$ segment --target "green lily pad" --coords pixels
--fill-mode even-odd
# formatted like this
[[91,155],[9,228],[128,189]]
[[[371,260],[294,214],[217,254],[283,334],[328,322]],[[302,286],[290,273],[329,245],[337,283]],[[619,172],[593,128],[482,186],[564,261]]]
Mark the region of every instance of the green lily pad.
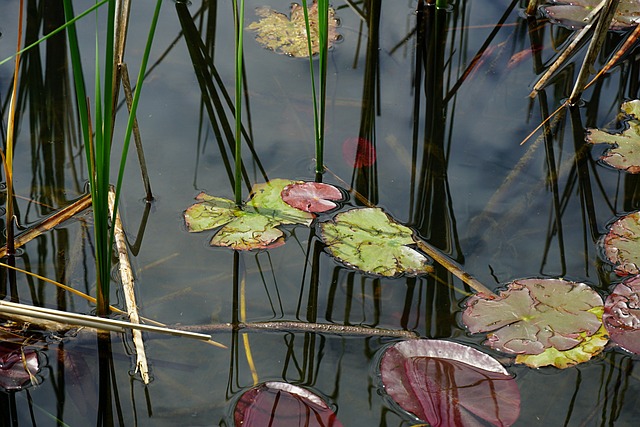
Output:
[[615,265],[615,273],[621,276],[640,274],[640,212],[634,212],[623,217],[612,224],[609,231],[603,240],[605,257]]
[[613,167],[633,174],[640,173],[640,122],[638,119],[640,116],[640,100],[633,100],[622,104],[621,108],[624,115],[624,122],[627,127],[622,133],[614,134],[597,129],[587,129],[586,141],[593,144],[603,143],[613,145],[601,156],[601,160]]
[[[267,7],[258,7],[255,14],[262,18],[258,22],[253,22],[246,28],[256,32],[256,40],[267,49],[293,57],[309,57],[309,52],[303,6],[293,2],[291,6],[290,18],[284,14]],[[314,1],[312,6],[308,8],[309,23],[311,34],[313,56],[319,53],[318,19],[318,10],[317,5]],[[329,48],[336,41],[340,39],[340,35],[336,31],[339,22],[333,9],[329,7],[328,25],[329,29],[328,36]]]
[[485,345],[497,350],[518,355],[516,362],[534,366],[552,365],[561,368],[585,361],[602,350],[607,341],[606,332],[602,327],[603,302],[601,297],[586,284],[572,282],[561,279],[523,279],[512,282],[497,297],[493,295],[474,295],[467,302],[462,320],[471,333],[489,332]]
[[320,224],[321,235],[331,255],[348,265],[367,273],[391,277],[403,274],[416,275],[427,273],[432,269],[426,256],[414,249],[407,246],[415,243],[411,229],[396,222],[379,208],[362,208],[347,211],[339,214],[331,221]]
[[201,193],[195,199],[199,201],[188,208],[184,213],[185,221],[189,232],[199,232],[220,227],[211,240],[210,245],[228,247],[238,250],[246,250],[272,248],[284,243],[284,234],[278,227],[282,225],[298,224],[309,226],[314,218],[312,213],[302,211],[287,204],[282,200],[281,193],[285,187],[298,181],[282,179],[274,179],[267,183],[257,184],[253,186],[250,199],[243,207],[238,207],[233,201]]
[[[572,28],[578,27],[582,27],[589,23],[585,20],[591,12],[602,0],[555,0],[551,1],[556,5],[546,5],[541,7],[542,12],[549,17],[552,22]],[[621,29],[637,25],[640,21],[640,3],[636,0],[621,0],[615,13],[611,25],[611,29]]]

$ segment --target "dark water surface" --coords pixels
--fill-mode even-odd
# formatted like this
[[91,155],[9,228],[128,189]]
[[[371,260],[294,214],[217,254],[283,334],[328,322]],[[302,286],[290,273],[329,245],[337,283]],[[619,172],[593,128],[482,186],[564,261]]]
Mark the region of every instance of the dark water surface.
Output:
[[[324,181],[352,191],[350,204],[360,204],[353,194],[360,193],[462,265],[464,269],[492,289],[517,278],[551,276],[586,282],[605,296],[616,277],[599,256],[597,241],[615,216],[638,208],[637,179],[599,166],[583,148],[584,127],[614,126],[620,101],[637,97],[637,61],[630,59],[584,95],[584,103],[571,117],[563,116],[545,141],[539,133],[522,147],[522,139],[569,95],[582,58],[581,52],[535,100],[528,99],[529,90],[571,32],[523,18],[521,3],[506,0],[456,1],[446,14],[416,13],[416,1],[335,2],[343,40],[330,52],[328,64],[327,121]],[[468,335],[459,320],[462,305],[471,290],[439,265],[431,277],[384,279],[364,275],[333,260],[309,228],[288,228],[286,245],[267,251],[239,253],[207,245],[212,233],[188,234],[181,215],[200,191],[233,200],[233,188],[223,162],[232,156],[225,137],[216,136],[192,62],[184,29],[189,21],[205,46],[226,89],[233,98],[234,76],[233,17],[231,3],[195,0],[188,4],[164,2],[138,112],[138,117],[154,196],[143,231],[138,231],[147,207],[133,149],[129,157],[121,208],[130,243],[142,239],[133,261],[141,315],[171,325],[205,325],[239,320],[240,287],[245,287],[247,321],[294,320],[411,330],[426,338],[440,338],[470,344],[504,361],[520,387],[522,406],[518,426],[632,425],[640,416],[640,389],[634,356],[611,348],[593,360],[570,369],[531,369],[511,364],[506,357],[480,345],[484,337]],[[47,365],[41,372],[43,384],[0,394],[1,425],[67,425],[186,426],[231,425],[234,401],[254,383],[242,334],[216,333],[214,338],[229,347],[227,351],[195,340],[144,335],[153,381],[146,388],[135,374],[130,335],[111,334],[111,348],[98,348],[94,334],[83,332],[63,338],[46,337],[34,345]],[[84,152],[78,139],[64,38],[56,39],[23,56],[14,167],[19,225],[25,228],[84,194],[87,178]],[[259,381],[286,381],[313,390],[328,400],[345,426],[408,426],[413,423],[381,394],[374,364],[375,356],[392,338],[307,333],[254,331],[246,334]],[[244,149],[248,187],[267,178],[314,179],[313,115],[308,62],[275,54],[258,46],[250,31],[245,32],[245,126],[252,137],[257,158]],[[91,214],[86,213],[25,245],[16,265],[96,295]],[[2,271],[4,298],[82,313],[92,313],[93,306],[44,282],[18,274],[13,282]],[[126,58],[135,81],[153,9],[151,2],[134,2]],[[18,1],[0,1],[0,59],[15,51]],[[357,169],[343,156],[343,142],[361,136],[376,145],[376,163]],[[31,1],[27,34],[42,34],[42,25],[54,27],[58,1]],[[91,16],[79,23],[88,87],[93,85],[95,19]],[[0,66],[0,97],[5,135],[13,62]],[[119,156],[126,116],[123,108],[116,124],[114,151]],[[246,24],[256,19],[253,10],[263,2],[246,1]],[[286,12],[290,2],[271,0],[271,7]],[[113,290],[112,304],[124,309],[121,292]],[[621,36],[611,33],[605,47],[616,46]],[[76,1],[76,13],[93,2]],[[225,105],[224,118],[234,120]],[[111,375],[98,368],[110,365]]]

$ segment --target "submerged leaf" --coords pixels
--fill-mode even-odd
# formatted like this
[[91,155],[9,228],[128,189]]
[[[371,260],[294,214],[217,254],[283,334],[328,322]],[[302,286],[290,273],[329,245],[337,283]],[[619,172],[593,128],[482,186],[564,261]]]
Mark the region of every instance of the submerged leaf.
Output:
[[[541,9],[545,15],[549,17],[552,22],[572,28],[585,26],[589,23],[586,19],[594,8],[602,1],[600,0],[555,0],[556,5],[552,5],[542,6]],[[621,0],[615,13],[611,25],[611,29],[620,29],[637,25],[640,21],[640,3],[636,0]]]
[[[574,360],[584,361],[601,351],[606,343],[605,334],[593,339],[589,337],[600,334],[603,305],[601,297],[586,284],[571,282],[560,279],[524,279],[512,282],[497,296],[474,295],[467,302],[462,321],[472,333],[489,332],[485,344],[497,350],[518,355],[539,355],[541,360],[535,359],[535,363],[538,367],[548,363],[561,368],[575,364]],[[529,364],[531,358],[520,357],[516,362]],[[575,353],[587,353],[585,357],[578,357]],[[576,348],[582,346],[573,353],[568,351]]]
[[[260,7],[256,9],[256,14],[262,18],[257,22],[253,22],[246,28],[256,32],[256,40],[266,48],[284,54],[295,57],[309,57],[309,52],[303,6],[293,2],[291,6],[291,15],[290,19],[284,14],[267,7]],[[309,24],[311,35],[313,56],[319,53],[319,40],[318,7],[314,1],[312,6],[308,10]],[[339,22],[333,9],[329,7],[328,26],[328,41],[329,47],[341,37],[335,32]]]
[[611,340],[624,349],[633,353],[640,354],[640,276],[635,276],[617,285],[610,296],[606,297],[603,318],[604,325],[609,333]]
[[372,166],[376,160],[376,151],[372,143],[367,139],[359,137],[353,137],[345,140],[342,147],[344,160],[352,167],[359,168]]
[[214,246],[221,246],[230,247],[237,250],[246,250],[272,248],[284,243],[284,234],[278,227],[282,225],[293,224],[310,225],[314,215],[292,207],[283,201],[281,195],[282,190],[296,181],[281,179],[273,179],[267,183],[257,184],[253,186],[250,200],[240,209],[233,201],[208,195],[204,193],[197,196],[198,202],[187,209],[184,214],[186,224],[190,232],[198,232],[215,228],[221,227],[213,237],[210,243]]
[[18,343],[10,341],[0,341],[0,388],[9,391],[15,391],[23,389],[26,385],[37,384],[40,382],[36,376],[41,369],[37,351]]
[[339,214],[331,221],[320,224],[321,235],[330,253],[346,264],[352,266],[365,272],[389,277],[402,274],[417,275],[431,271],[428,259],[418,251],[407,246],[415,243],[411,229],[394,221],[379,208],[362,208],[347,211]]
[[280,382],[268,382],[252,388],[243,394],[237,403],[234,412],[234,418],[235,426],[245,426],[250,427],[254,426],[293,427],[343,427],[335,414],[322,398],[306,389],[291,384]]
[[615,273],[621,276],[632,275],[636,275],[640,273],[640,212],[634,212],[623,217],[612,224],[608,233],[603,240],[605,256],[609,261],[615,265]]
[[626,123],[627,129],[618,134],[613,134],[597,129],[587,129],[586,141],[593,144],[603,143],[613,145],[604,154],[601,158],[604,162],[613,167],[634,174],[640,173],[640,121],[638,121],[640,114],[640,100],[633,100],[622,104],[621,108],[625,116],[624,122]]
[[338,207],[332,200],[339,200],[343,199],[343,193],[336,187],[328,184],[313,182],[304,182],[291,184],[285,187],[282,191],[281,195],[284,202],[297,209],[307,212],[319,213],[328,211]]
[[464,345],[448,341],[423,339],[400,342],[386,349],[380,363],[380,372],[385,391],[400,407],[432,426],[480,425],[478,418],[499,426],[507,426],[512,424],[518,419],[520,408],[520,394],[517,384],[500,363],[488,355]]

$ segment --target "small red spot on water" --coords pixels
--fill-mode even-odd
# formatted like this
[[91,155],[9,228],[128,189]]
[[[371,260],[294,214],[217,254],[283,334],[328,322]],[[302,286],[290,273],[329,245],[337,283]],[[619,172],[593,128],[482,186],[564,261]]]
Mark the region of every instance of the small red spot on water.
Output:
[[343,155],[344,160],[351,166],[357,168],[365,167],[373,165],[376,160],[376,152],[372,143],[367,139],[360,137],[352,137],[345,140],[342,147]]

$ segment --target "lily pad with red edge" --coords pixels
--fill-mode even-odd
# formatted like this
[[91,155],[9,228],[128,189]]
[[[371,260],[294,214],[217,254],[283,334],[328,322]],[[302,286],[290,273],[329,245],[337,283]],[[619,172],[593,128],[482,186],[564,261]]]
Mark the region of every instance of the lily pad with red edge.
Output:
[[219,228],[210,241],[210,245],[228,247],[238,250],[246,250],[271,248],[284,244],[284,234],[279,227],[283,225],[290,225],[297,224],[309,226],[314,218],[314,214],[294,208],[283,201],[281,195],[283,188],[298,181],[283,179],[274,179],[266,183],[257,184],[253,186],[249,201],[243,207],[238,207],[233,201],[201,193],[195,200],[199,201],[184,211],[185,221],[189,232],[197,232]]
[[385,392],[403,409],[431,426],[462,426],[483,425],[482,421],[498,426],[509,426],[517,421],[520,410],[520,392],[514,379],[497,360],[488,355],[470,347],[450,341],[421,339],[401,342],[389,347],[385,350],[380,363],[380,373]]
[[621,276],[632,275],[636,275],[640,273],[640,212],[634,212],[623,217],[614,222],[610,227],[609,231],[603,240],[604,252],[605,256],[611,263],[615,265],[615,273]]
[[410,246],[416,243],[411,229],[395,221],[379,208],[358,208],[337,214],[333,221],[329,221],[319,224],[321,237],[327,246],[327,251],[333,256],[349,266],[367,273],[390,277],[401,275],[418,275],[426,273],[432,270],[427,257]]
[[376,160],[376,150],[372,143],[367,139],[360,137],[352,137],[345,140],[342,145],[343,157],[347,164],[352,167],[359,168],[372,166]]
[[[602,0],[556,0],[551,2],[556,5],[546,5],[541,7],[542,11],[552,22],[572,28],[582,27],[589,23],[585,21],[591,12]],[[636,0],[621,0],[614,16],[611,26],[612,29],[622,29],[637,25],[640,20],[640,3]]]
[[289,205],[295,208],[306,212],[319,213],[328,211],[338,207],[334,201],[338,201],[343,199],[343,194],[337,187],[328,184],[313,182],[303,182],[301,183],[294,183],[286,186],[281,193],[282,200]]
[[633,353],[640,354],[640,276],[634,276],[617,285],[606,299],[604,308],[603,321],[612,341],[622,348]]
[[601,321],[604,308],[601,297],[586,284],[568,281],[561,279],[536,278],[517,280],[509,284],[506,290],[500,292],[498,296],[477,294],[468,299],[461,319],[471,333],[488,332],[487,339],[484,344],[492,348],[503,352],[517,355],[516,362],[535,367],[550,365],[563,368],[584,362],[603,350],[608,340]]
[[587,129],[586,141],[593,144],[607,144],[611,146],[605,152],[601,157],[602,161],[612,167],[634,174],[640,173],[640,121],[638,120],[640,116],[640,100],[634,100],[623,103],[621,107],[624,116],[622,120],[626,127],[624,131],[620,133],[611,133],[597,129]]
[[236,404],[234,411],[234,418],[235,426],[258,427],[264,426],[281,427],[343,427],[335,413],[320,396],[304,388],[284,382],[266,382],[250,389],[243,394]]

